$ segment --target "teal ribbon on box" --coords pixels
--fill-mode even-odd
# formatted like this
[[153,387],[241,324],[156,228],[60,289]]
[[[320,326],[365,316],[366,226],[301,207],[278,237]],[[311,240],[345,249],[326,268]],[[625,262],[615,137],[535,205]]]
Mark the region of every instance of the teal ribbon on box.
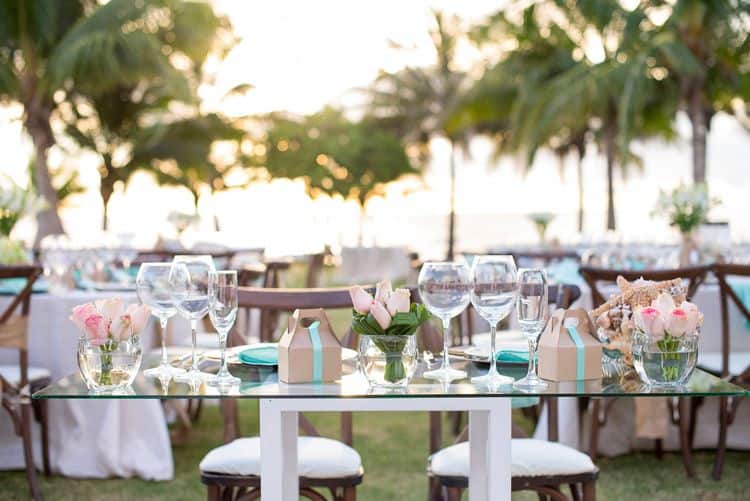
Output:
[[576,347],[576,379],[580,381],[584,379],[585,375],[585,346],[575,326],[565,326]]
[[310,335],[313,353],[313,382],[319,383],[323,381],[322,371],[323,373],[322,345],[318,330],[320,322],[316,321],[307,328]]

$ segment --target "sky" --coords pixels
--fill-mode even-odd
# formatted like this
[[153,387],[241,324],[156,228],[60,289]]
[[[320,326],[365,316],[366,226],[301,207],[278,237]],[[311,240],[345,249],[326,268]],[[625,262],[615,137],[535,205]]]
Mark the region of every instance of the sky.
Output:
[[[328,103],[357,105],[362,99],[355,90],[370,83],[381,68],[391,72],[407,65],[429,64],[435,59],[428,33],[433,8],[457,14],[467,22],[474,22],[498,8],[498,2],[475,0],[470,2],[398,1],[253,1],[213,0],[216,10],[228,16],[241,40],[224,61],[212,61],[208,69],[216,74],[215,85],[200,88],[204,108],[234,115],[282,110],[298,113],[312,113]],[[645,160],[644,172],[631,172],[627,179],[617,179],[617,200],[620,231],[615,236],[604,233],[605,197],[604,158],[593,150],[584,160],[587,217],[585,235],[575,233],[576,187],[575,163],[571,157],[563,167],[552,155],[541,153],[529,175],[522,175],[513,159],[491,160],[492,144],[482,137],[473,141],[467,155],[459,159],[457,198],[459,246],[474,248],[534,241],[534,230],[526,215],[532,212],[550,211],[559,214],[549,229],[552,236],[567,242],[598,240],[604,238],[669,241],[676,237],[663,221],[650,217],[660,189],[669,189],[690,178],[689,123],[682,116],[678,123],[682,137],[672,144],[651,143],[635,145]],[[199,210],[204,217],[202,231],[209,231],[213,215],[217,215],[225,231],[221,238],[232,245],[263,245],[282,253],[301,251],[325,243],[353,245],[360,230],[357,205],[333,199],[308,200],[301,182],[281,180],[200,199]],[[422,188],[404,196],[395,188],[385,197],[372,200],[367,209],[366,244],[408,245],[441,255],[448,201],[448,145],[439,138],[432,143],[432,158]],[[716,220],[731,220],[733,239],[750,239],[750,223],[744,218],[750,208],[746,159],[750,158],[750,135],[728,116],[717,116],[709,137],[708,170],[712,193],[725,201],[712,215]],[[172,209],[190,210],[191,198],[185,190],[156,188],[147,176],[137,176],[124,192],[115,193],[110,206],[113,233],[138,233],[144,245],[158,234],[172,231],[165,219]],[[83,183],[93,189],[62,213],[68,231],[80,240],[96,240],[101,222],[101,202],[97,192],[96,158],[84,156],[52,158],[79,168]],[[22,178],[31,148],[20,126],[18,109],[0,108],[0,147],[4,152],[3,172]],[[241,82],[254,85],[245,96],[221,100],[228,89]],[[469,67],[478,55],[467,44],[459,50],[461,64]],[[34,225],[25,220],[19,229],[22,238],[30,236]],[[411,49],[393,50],[389,40]]]

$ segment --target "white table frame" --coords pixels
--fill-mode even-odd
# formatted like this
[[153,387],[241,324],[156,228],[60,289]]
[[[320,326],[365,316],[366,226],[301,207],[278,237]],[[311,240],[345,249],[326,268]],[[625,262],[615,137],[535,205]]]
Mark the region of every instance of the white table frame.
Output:
[[299,493],[299,485],[297,456],[298,412],[402,412],[425,411],[469,411],[470,470],[469,483],[469,501],[489,501],[491,492],[493,500],[511,500],[511,398],[501,397],[471,397],[449,396],[441,397],[397,396],[392,397],[346,398],[321,398],[309,397],[263,398],[259,400],[260,408],[261,474],[261,501],[297,501]]

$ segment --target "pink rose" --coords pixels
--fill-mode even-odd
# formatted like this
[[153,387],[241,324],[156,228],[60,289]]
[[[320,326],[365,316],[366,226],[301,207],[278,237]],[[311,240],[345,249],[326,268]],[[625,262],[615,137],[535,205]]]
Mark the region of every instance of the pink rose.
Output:
[[686,332],[689,333],[695,332],[700,325],[702,321],[702,316],[698,309],[696,305],[685,300],[679,307],[686,312],[688,319],[687,323]]
[[660,311],[653,307],[647,307],[636,310],[635,321],[637,326],[643,331],[654,336],[663,336],[664,332],[664,322],[662,319]]
[[389,298],[386,305],[388,311],[391,316],[394,316],[398,313],[409,312],[410,308],[410,290],[401,288],[393,292]]
[[137,334],[140,333],[147,323],[151,314],[150,308],[145,305],[141,305],[134,303],[129,305],[125,314],[129,316],[131,320],[131,325],[133,334]]
[[94,315],[97,315],[97,311],[95,307],[92,303],[88,303],[76,306],[72,310],[72,315],[68,318],[82,331],[86,331],[86,319]]
[[684,335],[688,329],[689,319],[687,312],[680,308],[675,308],[670,315],[667,322],[667,332],[672,336],[678,337]]
[[113,320],[110,326],[110,331],[114,339],[118,341],[124,340],[128,338],[131,334],[132,320],[130,315],[126,313],[117,318]]
[[84,332],[93,346],[98,346],[106,342],[109,334],[108,324],[102,315],[96,314],[86,317]]
[[353,308],[359,313],[364,315],[370,312],[374,301],[372,296],[360,286],[357,285],[350,287],[349,292],[352,300]]
[[94,303],[99,314],[103,316],[105,321],[110,324],[124,313],[124,307],[122,302],[123,301],[117,298],[109,299],[98,300]]
[[375,301],[383,305],[386,305],[388,300],[393,292],[391,283],[388,279],[380,282],[376,286]]
[[382,329],[385,330],[390,326],[391,322],[391,317],[384,305],[376,301],[373,305],[370,312],[373,316]]

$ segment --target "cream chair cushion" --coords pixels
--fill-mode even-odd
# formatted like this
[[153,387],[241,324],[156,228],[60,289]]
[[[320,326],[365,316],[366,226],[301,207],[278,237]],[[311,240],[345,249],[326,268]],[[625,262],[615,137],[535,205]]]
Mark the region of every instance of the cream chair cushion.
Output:
[[[11,384],[17,386],[20,382],[20,366],[16,365],[0,365],[0,375]],[[28,376],[29,382],[36,381],[34,380],[50,377],[50,372],[46,368],[36,367],[28,367]]]
[[[593,472],[596,468],[589,456],[575,449],[555,442],[533,439],[511,439],[511,473],[513,477],[527,477],[557,475],[570,475]],[[429,469],[433,474],[441,476],[469,477],[469,442],[462,442],[436,452],[430,458]]]
[[[358,475],[361,469],[361,459],[359,455],[354,449],[339,441],[321,437],[313,437],[301,436],[298,440],[298,472],[300,476],[319,479],[326,478],[339,478]],[[199,466],[201,472],[248,476],[260,476],[260,458],[261,454],[259,437],[251,437],[238,439],[212,450],[204,457]]]

